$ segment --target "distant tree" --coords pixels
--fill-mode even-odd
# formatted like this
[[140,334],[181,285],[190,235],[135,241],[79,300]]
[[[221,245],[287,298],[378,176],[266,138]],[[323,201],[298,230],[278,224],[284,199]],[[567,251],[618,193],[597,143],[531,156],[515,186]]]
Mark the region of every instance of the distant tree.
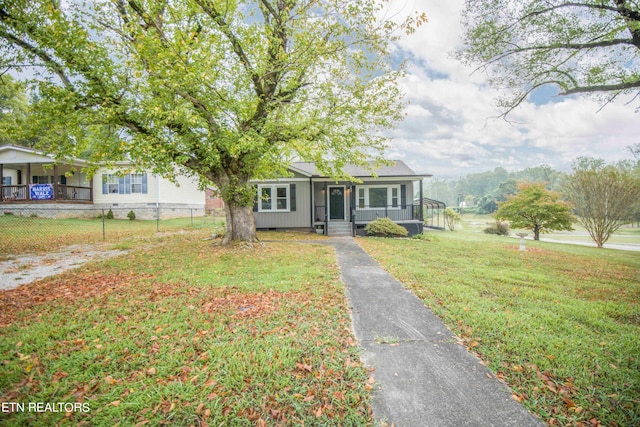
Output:
[[495,197],[491,195],[486,195],[480,199],[477,204],[476,213],[481,215],[494,213],[498,209],[498,205]]
[[573,173],[568,177],[564,190],[566,197],[574,204],[576,213],[581,224],[586,228],[594,242],[601,248],[604,244],[621,225],[632,220],[637,208],[638,201],[640,197],[640,179],[631,162],[623,162],[616,165],[608,165],[601,159],[582,157],[574,162],[572,166]]
[[636,160],[640,161],[640,143],[636,143],[628,147],[629,150]]
[[[499,184],[494,194],[497,201],[506,201],[509,195],[515,194],[517,191],[517,183],[516,179],[511,178]],[[497,210],[497,204],[496,207]]]
[[511,93],[498,102],[505,115],[527,98],[536,89],[545,85],[554,85],[561,96],[579,93],[601,95],[603,104],[622,93],[634,95],[637,101],[640,88],[640,3],[636,0],[586,0],[576,1],[554,0],[543,1],[537,0],[467,0],[463,20],[466,31],[463,47],[458,56],[466,63],[479,64],[479,70],[487,73],[493,85]]
[[458,212],[451,208],[446,208],[445,211],[445,217],[447,225],[450,231],[454,231],[456,222],[460,220],[461,216]]
[[535,167],[527,168],[514,174],[514,178],[519,181],[540,182],[546,182],[546,188],[550,190],[554,190],[558,191],[562,183],[565,173],[553,169],[547,165],[541,165]]
[[539,240],[540,234],[555,230],[573,230],[572,223],[576,220],[571,212],[572,208],[569,203],[560,200],[560,193],[546,189],[544,183],[519,183],[517,187],[518,193],[508,197],[507,201],[499,203],[499,208],[495,215],[498,220],[503,219],[510,221],[512,228],[525,228],[533,231],[535,240]]

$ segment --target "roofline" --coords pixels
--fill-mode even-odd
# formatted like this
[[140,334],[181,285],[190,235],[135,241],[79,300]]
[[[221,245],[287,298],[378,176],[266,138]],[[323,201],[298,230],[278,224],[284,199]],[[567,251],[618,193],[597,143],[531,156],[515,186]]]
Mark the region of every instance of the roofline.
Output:
[[86,160],[75,158],[70,158],[62,160],[58,160],[51,154],[45,154],[42,152],[31,148],[18,145],[10,144],[0,145],[0,151],[12,150],[19,151],[26,153],[38,155],[44,157],[50,158],[53,163],[64,163],[62,162],[77,164],[87,164]]

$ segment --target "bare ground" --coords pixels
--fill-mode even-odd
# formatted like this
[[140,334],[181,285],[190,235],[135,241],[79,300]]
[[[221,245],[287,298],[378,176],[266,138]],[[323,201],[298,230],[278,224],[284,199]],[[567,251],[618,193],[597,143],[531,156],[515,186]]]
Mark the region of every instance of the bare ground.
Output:
[[127,251],[111,249],[107,249],[106,245],[93,245],[75,245],[69,246],[60,251],[43,254],[29,254],[17,255],[12,259],[0,262],[0,290],[13,289],[21,285],[25,284],[51,276],[56,275],[68,270],[76,268],[87,262],[109,258],[127,253]]

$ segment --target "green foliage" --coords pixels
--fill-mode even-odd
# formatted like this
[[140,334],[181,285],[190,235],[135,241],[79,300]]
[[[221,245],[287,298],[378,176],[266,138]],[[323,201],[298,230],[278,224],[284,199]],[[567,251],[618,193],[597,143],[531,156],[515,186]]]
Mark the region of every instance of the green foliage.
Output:
[[456,222],[460,220],[461,218],[461,214],[453,209],[451,208],[446,208],[445,211],[445,219],[448,227],[450,231],[454,231]]
[[406,237],[408,233],[407,229],[395,223],[391,219],[384,217],[386,218],[379,218],[369,223],[365,226],[365,230],[368,235],[386,237]]
[[634,219],[638,212],[638,200],[640,200],[640,176],[632,163],[620,163],[616,165],[606,165],[602,159],[597,159],[582,157],[572,164],[573,172],[567,179],[565,189],[566,196],[575,206],[575,211],[581,224],[586,228],[594,242],[601,247],[620,226]]
[[560,194],[546,189],[544,183],[522,183],[517,185],[518,193],[508,197],[507,201],[499,203],[499,208],[495,215],[496,218],[509,220],[512,228],[525,228],[533,231],[535,240],[539,240],[539,234],[554,230],[572,230],[572,223],[577,219],[571,214],[572,206],[566,202],[560,200]]
[[497,235],[506,236],[510,235],[510,226],[508,222],[501,221],[497,221],[493,223],[488,227],[487,227],[482,231],[486,234],[490,234]]
[[112,210],[110,208],[106,215],[106,219],[114,219],[114,215]]
[[420,234],[416,234],[410,237],[413,239],[430,242],[438,242],[439,240],[437,236],[434,233],[424,232]]
[[26,94],[24,83],[15,81],[9,74],[3,73],[0,77],[0,144],[13,144],[30,145],[29,141],[23,140],[21,131],[28,125],[28,119],[29,105]]
[[604,103],[623,93],[634,95],[640,86],[640,71],[637,66],[640,55],[640,12],[637,1],[604,2],[600,0],[586,0],[579,2],[544,2],[536,0],[467,0],[463,20],[466,32],[458,58],[467,64],[476,66],[488,75],[492,84],[511,92],[497,102],[506,115],[527,98],[530,93],[544,85],[554,85],[560,95],[569,95],[577,93],[596,94]]
[[127,215],[128,219],[131,220],[135,220],[136,216],[134,212],[131,209]]
[[282,174],[293,157],[316,162],[323,172],[342,177],[345,163],[368,165],[365,160],[382,157],[386,139],[379,130],[394,126],[402,117],[403,96],[397,82],[404,69],[391,59],[390,44],[401,31],[410,32],[427,19],[418,13],[406,19],[382,18],[387,4],[373,0],[331,0],[311,3],[268,0],[241,0],[236,2],[166,1],[125,2],[102,0],[87,3],[85,8],[59,7],[56,2],[19,0],[2,6],[0,53],[8,63],[38,63],[41,73],[28,76],[41,97],[35,105],[34,133],[47,142],[46,150],[60,157],[87,155],[93,164],[126,158],[169,177],[178,172],[197,177],[202,186],[214,183],[225,201],[232,239],[254,240],[250,208],[256,191],[247,181]]

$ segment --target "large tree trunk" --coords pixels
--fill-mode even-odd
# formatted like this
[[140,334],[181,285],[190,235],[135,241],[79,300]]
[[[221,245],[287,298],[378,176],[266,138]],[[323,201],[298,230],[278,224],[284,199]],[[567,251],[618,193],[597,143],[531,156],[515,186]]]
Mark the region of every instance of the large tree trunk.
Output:
[[257,241],[255,222],[253,214],[253,206],[242,206],[231,203],[225,203],[226,225],[226,234],[223,240],[223,245],[235,241],[240,241],[253,242]]

